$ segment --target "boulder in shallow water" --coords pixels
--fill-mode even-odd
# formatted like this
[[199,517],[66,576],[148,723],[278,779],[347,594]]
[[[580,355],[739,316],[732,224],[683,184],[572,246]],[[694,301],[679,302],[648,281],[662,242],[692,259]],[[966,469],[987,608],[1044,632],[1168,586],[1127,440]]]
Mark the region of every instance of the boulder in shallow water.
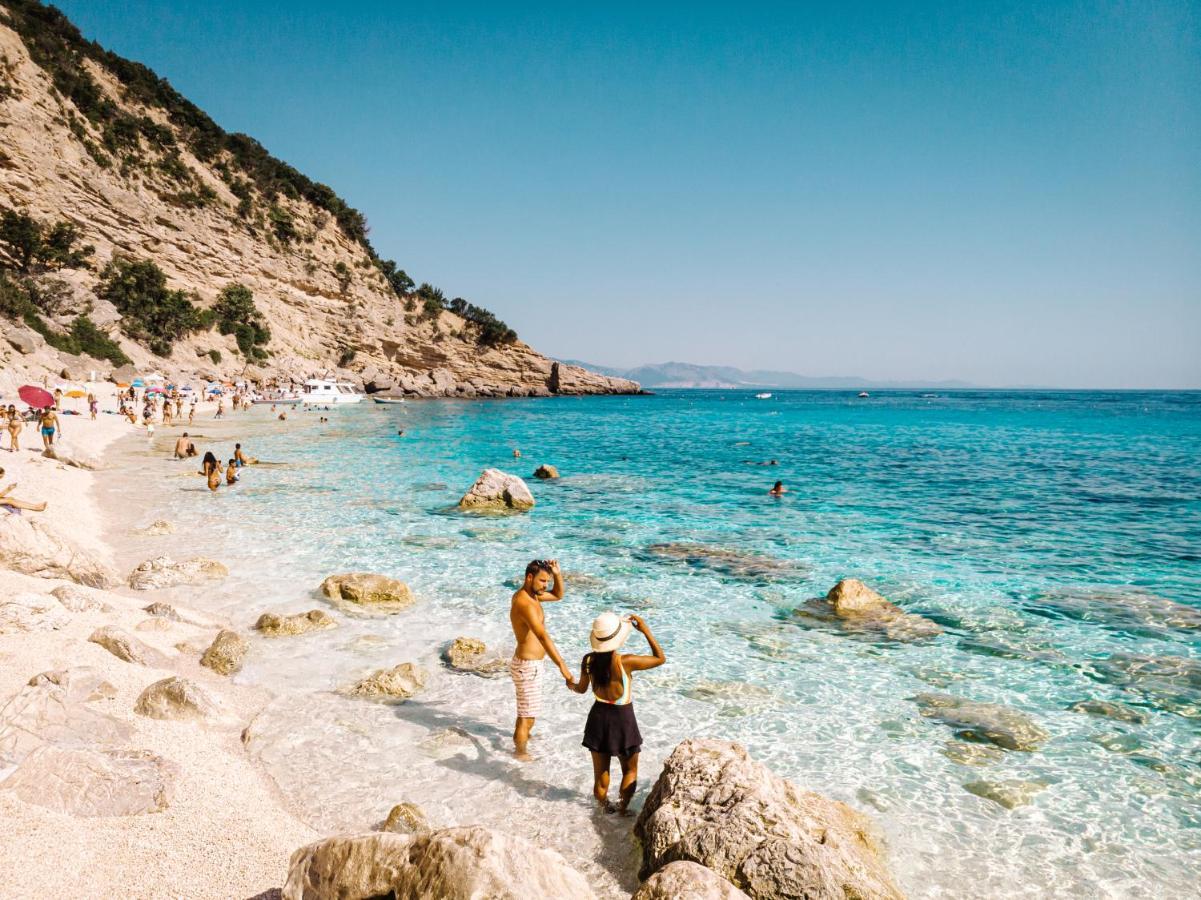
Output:
[[71,618],[57,599],[49,595],[33,593],[23,593],[0,598],[0,634],[11,634],[58,630],[69,624]]
[[67,580],[92,587],[104,589],[116,586],[121,581],[116,573],[89,552],[77,546],[45,524],[27,515],[0,515],[0,566],[23,574],[46,578]]
[[1161,708],[1188,718],[1201,718],[1201,659],[1186,657],[1115,653],[1103,660],[1094,661],[1087,672],[1090,676],[1109,683],[1115,683],[1142,694]]
[[1054,619],[1070,619],[1093,623],[1111,629],[1141,631],[1166,635],[1171,632],[1201,632],[1201,608],[1186,605],[1137,588],[1070,588],[1046,592],[1031,599],[1025,605],[1029,612]]
[[159,519],[154,521],[147,526],[139,530],[137,533],[146,536],[160,536],[175,533],[175,526],[169,521]]
[[409,586],[398,580],[382,575],[363,572],[330,575],[320,585],[321,592],[329,599],[351,605],[356,608],[385,612],[400,611],[414,604],[415,600]]
[[292,636],[336,627],[338,623],[332,616],[322,610],[315,609],[307,612],[290,615],[282,615],[274,613],[263,613],[255,623],[255,629],[269,637]]
[[66,584],[55,588],[51,593],[65,609],[75,613],[103,610],[107,606],[89,590],[74,584]]
[[1041,782],[1013,779],[998,781],[976,781],[965,784],[964,788],[969,792],[1011,810],[1028,804],[1035,795],[1045,789],[1047,785]]
[[857,579],[843,579],[836,584],[824,598],[812,600],[794,611],[798,617],[837,625],[841,630],[851,633],[882,635],[892,640],[907,641],[934,637],[942,633],[942,628],[936,623],[919,615],[905,612]]
[[249,643],[237,633],[228,629],[223,629],[217,635],[210,646],[205,650],[200,660],[200,664],[222,675],[230,675],[240,671],[243,660],[249,649]]
[[559,853],[538,847],[521,838],[480,827],[465,827],[408,835],[376,832],[332,837],[301,848],[292,855],[282,900],[316,900],[320,898],[435,898],[451,900],[592,900],[596,897],[583,876],[570,867]]
[[400,701],[410,698],[424,688],[427,674],[413,663],[406,662],[389,669],[380,669],[356,683],[345,691],[349,695],[375,699]]
[[634,833],[641,843],[643,855],[640,877],[646,879],[672,861],[687,860],[704,865],[753,898],[791,897],[812,900],[895,900],[902,897],[885,864],[869,818],[842,803],[799,789],[752,759],[741,745],[727,741],[689,739],[679,744],[669,757],[637,820]]
[[1068,707],[1069,711],[1111,719],[1132,724],[1144,724],[1151,720],[1149,716],[1140,710],[1122,703],[1102,700],[1084,700],[1072,704]]
[[403,802],[392,807],[380,830],[385,832],[403,834],[411,834],[430,830],[429,823],[423,811],[418,805],[408,802]]
[[952,739],[946,742],[941,752],[949,759],[958,764],[968,766],[987,766],[1005,759],[1005,752],[995,745],[974,743]]
[[496,511],[507,510],[524,511],[534,507],[535,501],[526,484],[520,477],[496,469],[490,468],[485,470],[459,502],[460,508],[472,510]]
[[172,676],[149,685],[139,696],[135,704],[135,713],[154,719],[212,721],[220,716],[220,710],[216,701],[194,682],[177,676]]
[[679,860],[668,864],[656,872],[639,887],[629,900],[747,900],[748,895],[705,866],[686,860]]
[[649,545],[644,553],[651,560],[683,563],[695,569],[711,571],[730,578],[749,581],[777,581],[799,576],[806,570],[801,564],[754,552],[692,542],[672,542]]
[[45,744],[28,754],[11,775],[0,784],[0,790],[8,791],[27,803],[75,816],[90,817],[130,816],[161,811],[169,805],[179,770],[175,764],[148,751],[96,749],[92,747]]
[[162,667],[168,663],[168,658],[162,653],[130,635],[117,627],[105,626],[94,631],[87,640],[103,647],[123,661],[149,666]]
[[456,637],[444,650],[442,656],[444,662],[452,669],[488,677],[496,677],[506,672],[506,661],[493,654],[490,654],[484,642],[476,638],[464,637]]
[[228,575],[228,569],[220,562],[199,557],[178,561],[173,560],[165,556],[160,556],[142,562],[129,576],[129,586],[136,590],[150,590],[171,587],[183,584],[199,584],[205,581],[223,578]]
[[936,720],[956,730],[956,736],[969,741],[984,741],[1010,751],[1035,751],[1048,739],[1048,734],[1027,714],[1003,705],[974,701],[948,694],[934,693],[922,693],[913,698],[922,716]]
[[545,480],[556,479],[560,478],[560,473],[554,465],[544,464],[538,467],[534,473],[534,477]]

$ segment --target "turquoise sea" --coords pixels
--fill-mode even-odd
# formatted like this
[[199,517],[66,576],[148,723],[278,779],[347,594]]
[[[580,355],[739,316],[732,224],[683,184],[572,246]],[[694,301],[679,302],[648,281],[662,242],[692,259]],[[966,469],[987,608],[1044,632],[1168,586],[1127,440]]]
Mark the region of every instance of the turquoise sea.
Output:
[[[562,851],[611,897],[629,894],[636,851],[626,822],[592,816],[588,756],[579,744],[588,702],[562,689],[550,668],[547,711],[535,732],[536,762],[522,765],[507,754],[514,710],[510,682],[454,674],[439,664],[439,649],[455,635],[476,635],[508,656],[507,600],[527,560],[554,556],[570,576],[565,602],[546,609],[550,631],[576,670],[592,617],[607,609],[644,615],[667,650],[669,664],[635,682],[635,704],[646,743],[639,805],[667,753],[685,736],[737,739],[782,776],[863,809],[879,823],[894,872],[911,897],[1192,897],[1201,878],[1201,394],[1140,392],[879,392],[864,400],[842,392],[777,392],[768,401],[737,391],[665,391],[653,396],[482,402],[430,401],[293,413],[285,424],[261,407],[219,423],[198,419],[191,431],[227,458],[237,437],[252,456],[282,464],[250,468],[239,486],[211,498],[187,465],[164,459],[175,432],[129,447],[139,477],[105,488],[123,493],[130,527],[161,516],[178,524],[175,537],[134,539],[128,561],[157,552],[218,557],[232,569],[225,583],[180,592],[180,602],[227,616],[245,630],[264,609],[296,611],[324,605],[316,585],[334,571],[369,570],[402,577],[421,599],[413,610],[385,618],[344,616],[340,628],[301,638],[257,641],[241,680],[264,685],[279,696],[250,727],[247,744],[306,818],[322,828],[370,827],[401,799],[420,803],[437,825],[479,821],[517,831]],[[905,609],[941,624],[943,634],[918,643],[850,633],[792,614],[844,577],[858,577]],[[950,726],[920,715],[914,696],[932,691],[1008,706],[1028,714],[1049,736],[1035,752],[972,752]],[[412,659],[431,671],[426,692],[397,708],[346,699],[332,692],[367,671]],[[464,515],[454,505],[485,466],[525,476],[538,505],[524,516]],[[1010,810],[967,790],[965,784],[1010,780],[1034,783],[1029,804]],[[1068,710],[1083,699],[1125,703],[1138,722]],[[547,483],[529,477],[541,462],[556,465],[564,477]],[[790,490],[782,499],[766,495],[777,478]]]

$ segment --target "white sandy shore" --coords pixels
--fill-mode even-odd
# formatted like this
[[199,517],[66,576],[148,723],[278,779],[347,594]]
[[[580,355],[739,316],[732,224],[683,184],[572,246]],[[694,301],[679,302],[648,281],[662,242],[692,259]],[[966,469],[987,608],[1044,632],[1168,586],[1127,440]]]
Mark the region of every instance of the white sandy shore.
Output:
[[[160,813],[110,818],[79,818],[22,801],[0,787],[0,894],[14,897],[249,898],[283,885],[291,851],[319,836],[288,812],[269,778],[257,769],[241,748],[240,731],[267,699],[256,689],[235,684],[198,665],[199,653],[212,639],[221,624],[177,605],[181,614],[199,625],[173,621],[166,630],[136,630],[148,617],[142,607],[156,599],[153,593],[122,589],[97,594],[111,609],[70,614],[70,621],[61,630],[0,634],[0,707],[41,671],[90,665],[117,689],[115,698],[92,701],[90,706],[131,726],[129,749],[148,750],[178,764],[180,772],[169,807]],[[71,468],[25,449],[19,453],[0,452],[6,483],[18,482],[17,496],[32,501],[47,499],[49,507],[45,513],[24,513],[113,564],[118,535],[104,535],[102,514],[91,487],[106,474]],[[198,682],[232,713],[229,725],[221,727],[150,719],[134,713],[135,699],[147,685],[173,674]],[[96,423],[80,417],[64,417],[64,449],[101,457],[116,439],[141,431],[114,415],[101,415]],[[169,656],[165,669],[125,663],[87,637],[104,624],[121,627]],[[26,576],[0,568],[0,599],[27,592],[44,595],[65,582]],[[40,451],[40,435],[30,426],[22,436],[25,444]],[[102,410],[115,407],[110,386],[101,400]],[[190,646],[186,653],[175,649],[181,642]]]

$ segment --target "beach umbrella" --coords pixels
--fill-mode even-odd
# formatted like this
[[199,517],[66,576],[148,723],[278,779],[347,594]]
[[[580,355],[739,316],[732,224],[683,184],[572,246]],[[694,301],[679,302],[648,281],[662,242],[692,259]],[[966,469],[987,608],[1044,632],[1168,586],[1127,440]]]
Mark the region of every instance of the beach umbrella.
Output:
[[135,378],[132,383],[132,387],[139,388],[144,387],[144,383],[143,379],[139,378]]
[[158,394],[163,393],[163,388],[155,386],[152,386],[146,389],[146,394]]
[[73,389],[66,392],[65,396],[72,398],[82,398],[87,396],[86,392],[82,390],[77,389]]
[[124,389],[130,387],[130,383],[119,382],[115,382],[117,388]]
[[221,393],[221,389],[217,387],[214,387],[209,390],[208,394],[219,394]]
[[26,385],[18,388],[18,395],[22,401],[32,408],[38,409],[50,407],[54,405],[54,396],[40,387],[30,385]]

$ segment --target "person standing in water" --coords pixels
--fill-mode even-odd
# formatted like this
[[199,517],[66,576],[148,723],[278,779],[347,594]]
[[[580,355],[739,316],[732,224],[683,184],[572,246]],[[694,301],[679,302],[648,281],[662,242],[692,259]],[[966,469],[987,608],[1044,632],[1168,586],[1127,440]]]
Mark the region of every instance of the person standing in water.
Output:
[[516,648],[507,668],[515,686],[517,709],[513,738],[518,759],[528,759],[527,747],[529,738],[542,704],[543,659],[549,655],[568,684],[574,679],[546,630],[542,603],[562,600],[564,593],[564,581],[556,560],[535,560],[527,564],[523,584],[512,596],[510,618],[516,641]]
[[[667,660],[665,654],[643,619],[634,615],[622,619],[609,611],[596,617],[590,635],[591,652],[582,658],[580,682],[567,685],[576,692],[583,693],[591,686],[596,699],[587,719],[582,745],[590,751],[594,770],[594,796],[602,811],[626,814],[637,787],[638,762],[642,741],[632,705],[632,673],[659,667]],[[628,637],[632,629],[644,634],[653,656],[617,653]],[[615,809],[608,799],[611,760],[614,755],[618,758],[622,773],[618,805]]]

